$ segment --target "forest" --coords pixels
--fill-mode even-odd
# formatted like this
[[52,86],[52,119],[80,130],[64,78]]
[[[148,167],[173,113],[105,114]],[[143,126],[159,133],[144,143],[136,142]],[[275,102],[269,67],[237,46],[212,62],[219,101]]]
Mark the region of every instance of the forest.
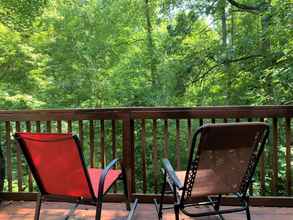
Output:
[[1,0],[0,7],[0,109],[75,108],[129,106],[197,106],[293,104],[293,4],[291,0],[145,0],[77,0],[72,1],[60,0]]
[[[293,0],[70,0],[0,0],[0,109],[4,110],[125,107],[142,106],[181,106],[185,107],[241,105],[253,106],[262,105],[293,105]],[[147,137],[147,148],[148,180],[152,177],[150,165],[152,160],[151,149],[152,138]],[[285,140],[281,139],[280,144],[280,172],[284,177]],[[177,125],[173,124],[170,128],[170,142],[174,144]],[[16,152],[14,148],[12,152],[13,164],[13,175],[17,177],[16,168]],[[163,139],[162,125],[158,124],[159,146]],[[283,184],[286,180],[280,179],[279,194],[285,194]],[[140,144],[138,140],[136,159],[140,160]],[[0,134],[3,138],[4,123],[0,124]],[[182,134],[181,141],[186,143],[188,138]],[[142,133],[140,127],[136,132],[136,137]],[[101,129],[97,121],[94,128]],[[13,181],[13,187],[17,189],[17,182]],[[28,179],[28,169],[23,175]],[[147,122],[147,127],[151,129],[151,122]],[[78,131],[77,123],[72,130]],[[265,169],[270,169],[269,160]],[[187,153],[181,158],[186,161]],[[111,139],[110,134],[104,139]],[[6,149],[3,139],[2,147]],[[137,170],[138,178],[141,171]],[[116,128],[121,132],[121,126]],[[88,130],[84,135],[89,136]]]

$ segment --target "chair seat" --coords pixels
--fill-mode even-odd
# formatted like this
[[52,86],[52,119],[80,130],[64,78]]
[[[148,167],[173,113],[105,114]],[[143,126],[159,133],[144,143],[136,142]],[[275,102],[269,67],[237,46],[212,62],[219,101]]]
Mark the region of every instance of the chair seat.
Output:
[[[98,188],[100,179],[103,169],[92,168],[88,168],[88,172],[93,189],[96,196],[98,199]],[[119,178],[121,174],[121,170],[110,170],[106,177],[104,185],[104,193],[107,192],[114,182]]]
[[[192,198],[205,196],[209,195],[226,194],[233,192],[236,192],[238,188],[238,185],[228,185],[225,180],[221,180],[217,174],[211,169],[200,169],[198,170],[197,171],[195,181],[191,195]],[[177,171],[176,174],[179,179],[183,184],[185,180],[186,171]]]

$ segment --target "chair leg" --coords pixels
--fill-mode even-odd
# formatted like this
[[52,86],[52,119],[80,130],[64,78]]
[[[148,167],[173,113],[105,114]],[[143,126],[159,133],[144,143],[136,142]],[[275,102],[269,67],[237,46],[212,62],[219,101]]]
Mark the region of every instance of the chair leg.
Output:
[[246,212],[247,220],[251,220],[251,217],[249,207],[247,207]]
[[[214,208],[216,210],[214,211],[219,211],[221,202],[222,200],[222,196],[223,195],[219,194],[217,200],[217,201]],[[221,220],[225,220],[224,219],[223,215],[219,213],[218,215]]]
[[173,184],[173,190],[172,188],[173,192],[174,200],[175,202],[174,207],[175,219],[178,220],[179,220],[179,212],[180,210],[177,199],[176,188],[175,184]]
[[217,203],[215,205],[215,210],[218,211],[219,211],[220,206],[221,202],[222,196],[220,193],[218,196]]
[[166,180],[167,176],[165,171],[164,174],[164,182],[163,182],[161,194],[159,207],[158,216],[159,219],[162,219],[162,216],[163,212],[162,214],[163,204],[164,197],[166,186],[167,181]]
[[126,202],[126,208],[129,212],[131,208],[130,207],[130,199],[128,193],[128,186],[127,181],[125,168],[123,166],[122,170],[122,174],[124,189],[124,194],[126,198],[125,204]]
[[78,200],[76,204],[73,204],[75,205],[71,207],[67,215],[64,220],[68,220],[74,213],[74,212],[78,206],[80,201]]
[[39,220],[41,206],[42,200],[42,195],[40,194],[38,194],[37,197],[36,205],[35,212],[34,220]]
[[175,218],[177,220],[179,220],[179,207],[176,203],[174,206]]
[[247,220],[251,220],[251,217],[249,207],[249,196],[245,196],[247,197],[243,197],[244,203],[246,207],[246,212]]
[[94,219],[99,220],[101,219],[102,204],[102,199],[98,199],[96,207],[96,218]]

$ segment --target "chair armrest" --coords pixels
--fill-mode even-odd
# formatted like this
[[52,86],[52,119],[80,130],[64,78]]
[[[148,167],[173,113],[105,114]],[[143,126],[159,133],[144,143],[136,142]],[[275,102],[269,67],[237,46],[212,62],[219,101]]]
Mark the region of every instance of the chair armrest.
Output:
[[109,171],[114,167],[117,162],[119,162],[118,158],[114,159],[109,163],[108,164],[103,170],[100,177],[98,189],[98,194],[100,198],[100,195],[103,195],[104,191],[104,185],[106,177]]
[[176,187],[181,190],[185,187],[184,186],[178,178],[173,167],[172,166],[169,160],[167,159],[163,159],[163,166],[165,171],[168,175],[171,180]]

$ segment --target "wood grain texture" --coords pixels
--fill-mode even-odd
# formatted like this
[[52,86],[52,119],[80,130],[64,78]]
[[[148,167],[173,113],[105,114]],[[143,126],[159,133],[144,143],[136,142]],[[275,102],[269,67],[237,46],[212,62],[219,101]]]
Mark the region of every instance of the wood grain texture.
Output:
[[62,121],[58,120],[57,123],[57,131],[58,133],[62,133]]
[[[34,215],[35,202],[3,202],[0,206],[1,211],[0,214],[0,219],[27,220],[32,220]],[[293,215],[293,208],[274,208],[252,207],[251,210],[252,219],[257,220],[291,220]],[[73,205],[66,203],[59,203],[45,202],[42,206],[40,219],[53,220],[57,220],[64,219]],[[115,220],[126,219],[128,213],[125,209],[125,205],[121,203],[104,203],[102,211],[102,220]],[[137,208],[133,219],[141,220],[158,219],[153,204],[144,204],[140,203]],[[69,220],[77,219],[90,220],[95,218],[95,207],[92,206],[80,205],[69,218]],[[242,220],[246,218],[244,211],[239,213],[228,214],[224,216],[226,220]],[[172,209],[170,210],[164,210],[163,219],[171,220],[175,220],[174,213]],[[190,220],[195,218],[190,218],[181,213],[179,219]],[[219,218],[215,216],[214,217],[198,218],[203,219],[215,220]],[[222,208],[228,208],[227,206]]]
[[11,123],[8,121],[6,121],[5,124],[5,136],[6,150],[5,154],[6,152],[7,168],[6,174],[7,172],[8,189],[9,192],[12,192],[12,166],[11,149],[11,138],[10,134],[11,130]]
[[277,118],[273,118],[272,131],[273,138],[272,155],[272,177],[271,186],[271,190],[274,196],[277,192],[277,188],[278,170],[278,138],[279,134],[278,129],[278,120]]
[[[116,120],[111,120],[111,135],[112,151],[112,159],[115,159],[116,157]],[[116,182],[113,187],[113,190],[116,194],[117,190],[117,187]],[[114,169],[116,169],[116,165],[115,164]]]
[[188,136],[187,141],[188,151],[189,153],[191,148],[192,134],[192,124],[191,119],[187,119],[187,134]]
[[90,149],[89,153],[90,163],[90,167],[94,167],[94,124],[93,120],[90,120],[89,131],[89,142],[90,140],[89,145]]
[[158,162],[158,154],[157,137],[157,120],[154,119],[153,121],[152,134],[153,132],[152,147],[152,163],[153,183],[153,189],[156,194],[158,191],[158,173],[159,169]]
[[46,121],[46,132],[51,133],[52,132],[52,128],[51,123],[53,122],[49,121]]
[[178,119],[176,119],[176,144],[175,146],[176,150],[175,148],[176,154],[175,156],[176,160],[176,170],[180,170],[181,164],[181,158],[180,143],[180,120]]
[[134,143],[134,122],[133,120],[129,120],[129,117],[125,116],[123,119],[123,124],[122,122],[123,129],[122,133],[123,147],[123,163],[125,167],[126,171],[126,176],[127,180],[129,197],[131,197],[133,192],[134,193],[136,189],[135,182],[135,164]]
[[0,120],[5,121],[36,121],[69,120],[83,120],[106,119],[123,119],[126,114],[130,114],[129,117],[133,119],[150,118],[225,118],[264,117],[262,118],[269,117],[271,118],[276,117],[293,117],[293,105],[286,106],[234,106],[224,107],[220,106],[216,107],[195,107],[189,108],[167,107],[144,107],[122,108],[85,109],[76,109],[32,110],[24,110],[14,111],[0,110]]
[[84,140],[83,142],[84,138],[84,132],[83,128],[84,130],[83,122],[84,121],[80,120],[78,122],[79,138],[81,147],[83,150],[83,147],[84,143],[83,145]]
[[71,134],[72,130],[72,120],[68,120],[67,123],[67,132],[70,132]]
[[163,153],[164,158],[168,158],[168,144],[169,138],[168,123],[168,119],[165,119],[164,122],[164,129],[163,134],[164,138]]
[[[266,151],[267,151],[265,147],[264,150],[260,158],[259,165],[259,172],[260,188],[260,194],[263,195],[265,194],[265,172],[266,174],[265,169],[265,165]],[[264,122],[264,119],[262,118],[260,118],[260,122]]]
[[147,185],[146,168],[146,128],[145,121],[143,118],[141,121],[141,155],[142,171],[143,189],[143,193],[146,193],[147,189]]
[[[28,170],[28,186],[29,192],[32,192],[33,190],[33,179],[32,174],[30,170],[28,165],[26,166]],[[32,128],[31,123],[30,121],[26,121],[26,130],[27,132],[31,132]]]
[[[21,191],[23,191],[23,176],[22,159],[22,153],[19,144],[15,142],[16,153],[17,169],[17,175],[18,189],[19,193]],[[16,121],[15,126],[16,132],[20,132],[21,130],[21,126],[19,121]]]
[[104,120],[100,120],[100,163],[102,168],[104,168],[106,160],[105,147],[105,124]]
[[40,121],[36,121],[36,132],[41,132],[41,125]]
[[285,154],[286,160],[286,188],[288,196],[291,196],[292,192],[291,193],[292,183],[291,164],[291,147],[292,141],[291,124],[291,120],[290,118],[286,118],[285,123],[286,142],[285,144],[286,148],[286,156]]
[[[24,111],[0,111],[0,120],[5,121],[11,125],[15,122],[26,121],[26,124],[36,122],[30,129],[34,131],[41,132],[62,131],[62,121],[67,123],[67,131],[72,131],[72,125],[76,129],[77,122],[81,143],[83,143],[83,135],[86,141],[86,151],[90,154],[88,163],[92,166],[96,165],[95,162],[97,150],[95,145],[95,141],[97,142],[94,123],[100,121],[101,125],[100,136],[99,160],[102,166],[106,163],[104,155],[106,155],[105,137],[108,137],[108,129],[102,129],[104,120],[109,120],[117,122],[117,120],[123,121],[122,137],[123,145],[122,153],[123,155],[123,161],[126,165],[128,178],[131,188],[131,193],[135,192],[136,185],[135,178],[135,162],[140,163],[142,167],[143,182],[142,192],[146,192],[146,176],[145,172],[153,166],[141,161],[136,161],[135,156],[135,149],[134,136],[137,132],[134,128],[134,123],[142,120],[163,121],[163,131],[157,128],[156,136],[163,135],[163,143],[157,143],[157,138],[152,138],[151,130],[152,126],[146,127],[144,133],[145,145],[143,154],[147,156],[147,144],[153,145],[152,151],[156,151],[157,163],[161,156],[157,153],[162,152],[164,157],[174,157],[176,162],[176,168],[179,169],[184,165],[180,160],[180,152],[188,145],[190,145],[190,135],[192,132],[192,125],[193,119],[199,120],[200,126],[205,122],[225,122],[233,120],[237,122],[247,120],[251,121],[257,118],[264,118],[269,122],[273,119],[271,137],[273,147],[268,158],[264,154],[261,158],[259,167],[260,187],[261,195],[267,190],[271,191],[277,195],[278,176],[285,178],[287,195],[291,195],[292,184],[291,165],[291,147],[292,143],[290,122],[288,126],[288,122],[293,116],[293,106],[233,106],[229,107],[209,107],[181,108],[168,107],[158,108],[154,107],[148,108],[141,107],[127,108],[91,109],[42,110]],[[6,140],[6,146],[7,168],[8,190],[12,188],[12,166],[17,166],[17,175],[18,187],[21,191],[20,182],[20,171],[18,164],[11,164],[12,142]],[[278,164],[279,156],[286,160],[286,174],[279,173]],[[172,131],[172,141],[175,137],[175,152],[168,152],[169,144],[169,137]],[[270,187],[265,188],[266,178],[266,174],[270,174],[272,178]],[[285,157],[279,153],[282,140],[285,140]],[[5,127],[6,138],[13,132],[12,128]],[[32,178],[29,174],[29,186],[31,192],[32,190]],[[180,131],[180,119],[183,122],[187,121],[187,130],[185,122]],[[176,127],[173,125],[169,128],[169,121],[176,121]],[[152,172],[159,172],[160,165],[156,165],[157,169]],[[112,149],[116,144],[112,136]],[[87,123],[83,124],[84,120],[89,121],[89,130]],[[286,120],[285,126],[282,125],[285,118]],[[180,141],[180,133],[184,142]],[[19,159],[19,151],[15,154]],[[272,171],[267,170],[268,165]],[[250,192],[253,192],[252,187],[250,187]],[[64,127],[66,131],[66,123]],[[146,131],[147,127],[150,131]]]

